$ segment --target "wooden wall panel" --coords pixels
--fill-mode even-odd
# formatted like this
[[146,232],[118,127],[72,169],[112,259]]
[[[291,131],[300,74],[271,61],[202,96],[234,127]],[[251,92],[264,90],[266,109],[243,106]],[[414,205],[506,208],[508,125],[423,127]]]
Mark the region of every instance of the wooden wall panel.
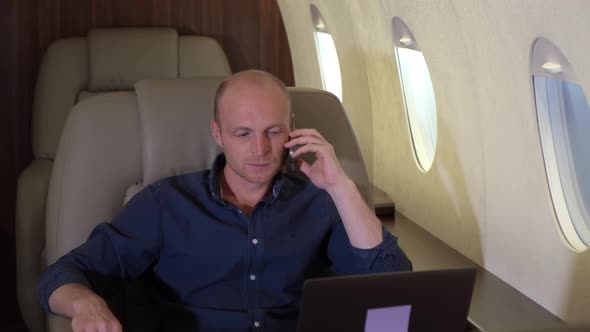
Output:
[[16,187],[17,175],[29,162],[31,158],[30,124],[31,120],[31,101],[39,56],[35,54],[37,42],[34,37],[35,21],[35,3],[30,1],[9,0],[0,2],[0,38],[4,45],[0,54],[0,188],[0,261],[2,265],[2,273],[0,273],[0,285],[2,285],[2,295],[0,299],[0,321],[19,322],[20,316],[16,300],[16,270],[14,225]]
[[294,80],[289,47],[279,8],[275,0],[71,0],[2,0],[0,4],[0,38],[6,46],[0,54],[0,119],[0,182],[0,257],[4,271],[0,275],[3,293],[0,299],[0,328],[21,321],[16,299],[16,281],[14,223],[16,182],[19,174],[31,161],[31,114],[34,86],[41,57],[48,46],[55,40],[66,37],[83,36],[93,27],[159,26],[174,27],[182,34],[197,34],[210,36],[219,41],[227,54],[233,71],[254,68],[266,70],[278,76],[288,85],[294,85]]
[[122,1],[112,0],[38,0],[37,12],[39,31],[39,46],[41,52],[53,41],[59,38],[73,36],[83,36],[90,28],[116,26],[175,26],[181,34],[201,34],[210,36],[218,40],[227,53],[233,72],[250,68],[264,69],[280,77],[290,86],[294,83],[289,47],[280,12],[275,0],[128,0]]

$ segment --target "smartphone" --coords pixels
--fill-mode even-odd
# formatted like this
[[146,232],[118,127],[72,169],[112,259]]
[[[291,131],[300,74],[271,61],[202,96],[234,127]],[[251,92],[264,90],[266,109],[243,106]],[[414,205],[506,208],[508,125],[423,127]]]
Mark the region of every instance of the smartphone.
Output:
[[[296,171],[297,170],[296,166],[296,162],[292,155],[295,151],[295,147],[291,147],[293,148],[285,149],[285,154],[284,167],[286,171],[292,173]],[[290,126],[290,130],[294,130],[295,128],[294,116],[296,116],[292,113],[291,112]],[[291,140],[290,136],[288,140]]]

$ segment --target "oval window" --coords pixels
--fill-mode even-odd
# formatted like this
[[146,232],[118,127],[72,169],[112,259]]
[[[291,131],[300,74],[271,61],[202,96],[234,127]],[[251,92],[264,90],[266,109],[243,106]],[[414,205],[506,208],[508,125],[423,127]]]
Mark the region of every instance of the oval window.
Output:
[[312,20],[314,27],[314,33],[322,80],[324,90],[326,90],[336,95],[342,102],[342,85],[340,67],[335,44],[332,36],[328,29],[328,26],[315,5],[310,5]]
[[426,172],[431,168],[434,159],[437,143],[437,124],[436,101],[433,87],[426,61],[415,38],[407,26],[401,19],[396,17],[393,21],[393,34],[396,60],[398,67],[399,77],[408,123],[413,148],[418,166],[421,171]]
[[554,44],[545,38],[539,38],[534,42],[532,56],[532,78],[538,123],[547,178],[554,208],[561,232],[570,248],[578,252],[586,250],[590,241],[590,219],[589,215],[590,199],[590,147],[587,143],[590,139],[590,132],[587,128],[590,124],[590,110],[583,89],[580,85],[568,60]]

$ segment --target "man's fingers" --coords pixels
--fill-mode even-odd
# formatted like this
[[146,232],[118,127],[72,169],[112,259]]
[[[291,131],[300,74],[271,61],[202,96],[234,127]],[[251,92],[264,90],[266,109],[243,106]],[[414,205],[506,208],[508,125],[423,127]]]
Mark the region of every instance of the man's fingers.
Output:
[[82,319],[78,318],[72,320],[72,330],[76,332],[122,332],[122,327],[119,321],[114,316],[108,315],[99,315],[103,317],[83,317]]
[[327,144],[326,142],[314,136],[301,136],[294,138],[284,144],[286,148],[290,148],[296,146],[296,145],[315,144],[319,144],[317,145],[323,144]]
[[289,132],[289,136],[293,138],[303,136],[311,136],[316,137],[325,143],[326,141],[324,138],[316,129],[312,128],[302,128],[298,129],[295,129]]
[[122,329],[120,324],[115,318],[114,321],[110,321],[108,327],[107,332],[122,332]]
[[306,153],[313,153],[317,155],[319,153],[325,153],[327,152],[329,147],[327,145],[323,144],[317,144],[309,143],[311,144],[306,144],[298,148],[291,156],[294,158],[296,158]]
[[92,330],[92,331],[105,332],[122,332],[122,328],[120,324],[115,318],[111,318],[110,320],[106,320],[98,322],[96,324]]
[[108,322],[106,322],[102,321],[98,323],[96,327],[97,327],[97,331],[99,332],[112,332],[110,331],[109,331],[108,326],[109,325]]
[[298,158],[299,159],[295,159],[297,168],[302,171],[305,175],[308,175],[308,172],[311,165],[307,162],[303,160]]
[[111,331],[109,332],[122,332],[122,328],[121,324],[117,321],[118,322],[113,323],[111,329]]

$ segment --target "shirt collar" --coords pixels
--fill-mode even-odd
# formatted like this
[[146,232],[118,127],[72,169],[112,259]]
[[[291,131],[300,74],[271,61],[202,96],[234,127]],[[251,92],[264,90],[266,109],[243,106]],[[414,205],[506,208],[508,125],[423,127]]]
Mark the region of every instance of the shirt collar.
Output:
[[[219,172],[222,171],[226,164],[226,159],[224,153],[220,153],[216,158],[212,164],[210,169],[209,178],[209,189],[214,199],[224,205],[226,205],[225,201],[223,200],[220,181],[219,180]],[[272,189],[262,200],[270,205],[276,201],[280,194],[284,184],[284,177],[283,172],[281,169],[277,174],[273,180],[273,184]]]

